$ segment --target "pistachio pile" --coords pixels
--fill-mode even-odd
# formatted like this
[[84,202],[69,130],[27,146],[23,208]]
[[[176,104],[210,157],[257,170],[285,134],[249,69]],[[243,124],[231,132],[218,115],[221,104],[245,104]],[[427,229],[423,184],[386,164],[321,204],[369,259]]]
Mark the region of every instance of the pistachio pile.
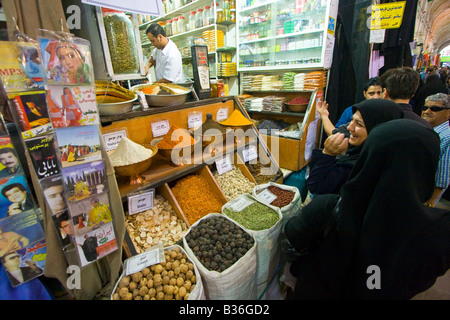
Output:
[[255,183],[251,181],[243,174],[239,168],[233,165],[233,169],[226,172],[221,175],[219,175],[217,171],[214,173],[214,177],[227,198],[227,200],[232,200],[245,193],[251,193],[256,185]]
[[160,195],[156,195],[152,209],[139,213],[131,215],[126,215],[126,227],[137,253],[140,253],[153,246],[161,242],[163,246],[167,246],[172,245],[178,241],[181,240],[188,228],[185,222],[177,217],[176,213],[173,209],[169,202]]

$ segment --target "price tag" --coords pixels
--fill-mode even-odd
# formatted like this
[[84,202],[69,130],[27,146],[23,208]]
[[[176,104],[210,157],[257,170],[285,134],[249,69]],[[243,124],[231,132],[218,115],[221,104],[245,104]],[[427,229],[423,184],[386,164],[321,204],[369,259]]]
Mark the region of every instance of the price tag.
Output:
[[254,201],[247,199],[243,197],[238,200],[230,206],[231,209],[236,212],[239,212],[243,210],[254,203]]
[[198,127],[202,125],[202,113],[191,113],[193,114],[189,114],[188,119],[188,128],[193,128]]
[[153,137],[157,137],[165,135],[169,130],[170,129],[170,125],[168,120],[162,120],[164,121],[160,121],[151,123],[151,126]]
[[139,99],[141,105],[144,110],[149,108],[148,103],[146,99],[145,94],[141,91],[137,91],[137,92]]
[[226,120],[228,117],[228,109],[224,108],[220,108],[217,113],[216,117],[216,121],[219,122]]
[[247,162],[258,158],[258,153],[256,145],[250,145],[249,147],[243,150],[243,158],[244,162]]
[[106,151],[115,150],[117,147],[122,138],[127,136],[127,134],[125,130],[120,130],[122,131],[117,131],[109,133],[106,133],[102,135],[105,145]]
[[267,189],[266,189],[257,195],[260,200],[265,203],[269,204],[273,202],[277,197],[277,196],[272,193]]
[[154,190],[155,189],[151,190],[151,191],[136,195],[128,196],[128,207],[129,215],[131,215],[148,210],[152,208],[153,208]]
[[219,175],[223,175],[222,174],[232,170],[232,165],[231,160],[229,155],[221,159],[215,161],[216,167]]
[[152,265],[157,264],[162,262],[160,256],[160,250],[161,249],[157,248],[156,249],[148,251],[146,251],[136,256],[129,258],[127,262],[126,275],[129,275],[142,270],[142,269]]

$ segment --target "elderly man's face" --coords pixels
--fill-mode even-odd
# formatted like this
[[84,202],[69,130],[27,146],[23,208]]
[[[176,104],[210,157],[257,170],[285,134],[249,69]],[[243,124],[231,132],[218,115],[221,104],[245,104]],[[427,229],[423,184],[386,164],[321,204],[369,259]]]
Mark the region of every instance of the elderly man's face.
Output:
[[[450,109],[443,109],[439,111],[433,111],[429,108],[425,108],[427,109],[422,111],[422,118],[429,122],[433,127],[435,127],[449,120],[450,114]],[[444,103],[440,101],[428,101],[426,102],[425,103],[425,107],[434,107],[432,106],[438,107],[445,108]]]

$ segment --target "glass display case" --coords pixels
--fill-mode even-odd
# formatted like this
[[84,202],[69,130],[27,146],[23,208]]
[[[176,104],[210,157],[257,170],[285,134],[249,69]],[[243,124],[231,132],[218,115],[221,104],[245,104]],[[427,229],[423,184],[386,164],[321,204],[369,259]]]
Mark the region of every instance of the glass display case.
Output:
[[338,1],[330,0],[265,0],[237,0],[237,36],[239,45],[237,54],[239,63],[238,71],[292,69],[317,69],[325,67],[327,46],[332,46],[335,41],[329,41],[330,37],[334,37],[334,22],[336,18]]

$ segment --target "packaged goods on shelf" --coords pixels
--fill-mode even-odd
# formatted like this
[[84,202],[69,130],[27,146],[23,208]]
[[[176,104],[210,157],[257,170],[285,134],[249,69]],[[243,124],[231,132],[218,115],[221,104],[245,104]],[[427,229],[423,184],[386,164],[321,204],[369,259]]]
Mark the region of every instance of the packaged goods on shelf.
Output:
[[268,91],[272,90],[272,86],[274,82],[279,80],[279,75],[267,75],[262,78],[262,82],[261,91]]
[[244,102],[244,108],[249,111],[262,111],[263,107],[263,98],[250,97],[252,98],[245,99]]
[[285,97],[271,96],[267,96],[263,98],[263,111],[276,112],[281,112],[285,111],[285,105],[286,99]]
[[287,72],[283,74],[283,90],[289,91],[294,90],[294,78],[296,74],[297,73],[291,72]]
[[299,91],[305,90],[304,89],[305,77],[305,73],[299,73],[294,76],[294,90]]

